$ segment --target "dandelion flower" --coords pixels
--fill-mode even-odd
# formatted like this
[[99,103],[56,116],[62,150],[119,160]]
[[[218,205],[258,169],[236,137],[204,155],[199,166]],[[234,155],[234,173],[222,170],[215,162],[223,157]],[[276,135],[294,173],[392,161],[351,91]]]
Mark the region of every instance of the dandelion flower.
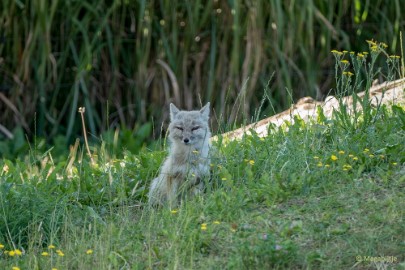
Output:
[[9,256],[14,257],[16,255],[15,251],[11,250],[13,251],[9,251],[8,254]]
[[334,161],[338,160],[338,157],[334,155],[331,155],[331,160]]
[[375,156],[372,154],[370,154],[369,157],[372,158]]
[[49,249],[55,249],[55,246],[51,244],[51,245],[48,246]]
[[325,168],[329,168],[331,166],[329,164],[325,164]]
[[320,167],[324,166],[323,165],[323,163],[322,162],[318,162],[317,166]]
[[56,253],[60,256],[62,257],[66,255],[60,250],[56,250]]
[[2,244],[0,244],[0,249],[3,249],[5,246]]
[[312,157],[317,160],[318,159],[320,158],[317,156]]
[[41,255],[44,256],[49,256],[49,253],[47,252],[42,252]]
[[337,153],[341,154],[345,154],[346,153],[342,150],[341,150]]
[[12,270],[20,270],[20,268],[16,266],[14,266],[13,265]]
[[253,166],[255,163],[255,161],[254,160],[250,160],[249,163],[249,164]]
[[392,162],[392,165],[396,166],[397,164],[397,162]]
[[366,149],[365,147],[364,152],[369,152],[370,151],[367,147]]
[[213,224],[219,225],[221,222],[216,220],[217,221],[213,221]]
[[228,179],[226,177],[222,177],[221,179],[222,181],[226,181]]
[[352,154],[347,155],[351,158],[353,158],[355,156]]
[[175,214],[179,211],[175,209],[170,211],[172,213],[170,214]]
[[344,64],[349,64],[349,61],[347,60],[341,60],[341,63]]
[[14,251],[17,256],[21,256],[22,254],[21,250],[17,249],[14,250]]
[[353,160],[356,161],[358,160],[358,157],[353,157]]
[[203,230],[203,231],[207,230],[207,224],[206,223],[202,223],[201,226],[201,230]]
[[88,249],[86,252],[87,255],[91,255],[93,252],[93,250],[92,249]]

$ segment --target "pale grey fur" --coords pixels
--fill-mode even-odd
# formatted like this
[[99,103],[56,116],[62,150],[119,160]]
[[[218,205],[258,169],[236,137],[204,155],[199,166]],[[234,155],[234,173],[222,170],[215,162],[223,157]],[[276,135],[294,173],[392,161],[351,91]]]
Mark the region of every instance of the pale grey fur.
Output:
[[210,159],[209,154],[210,144],[209,139],[211,135],[208,122],[209,118],[210,104],[209,101],[200,111],[180,111],[174,104],[170,103],[170,113],[169,138],[171,145],[168,156],[161,168],[159,176],[152,181],[149,193],[149,205],[156,205],[168,203],[172,206],[177,204],[182,195],[195,195],[201,193],[204,187],[204,180],[209,174]]

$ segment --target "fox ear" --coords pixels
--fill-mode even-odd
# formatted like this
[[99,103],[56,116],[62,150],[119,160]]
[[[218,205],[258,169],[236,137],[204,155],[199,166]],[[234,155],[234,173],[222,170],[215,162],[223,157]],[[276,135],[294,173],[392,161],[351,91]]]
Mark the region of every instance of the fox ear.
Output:
[[201,108],[200,112],[203,117],[208,120],[210,111],[210,102],[209,102],[202,108]]
[[172,121],[176,116],[177,114],[180,110],[172,103],[170,103],[170,117]]

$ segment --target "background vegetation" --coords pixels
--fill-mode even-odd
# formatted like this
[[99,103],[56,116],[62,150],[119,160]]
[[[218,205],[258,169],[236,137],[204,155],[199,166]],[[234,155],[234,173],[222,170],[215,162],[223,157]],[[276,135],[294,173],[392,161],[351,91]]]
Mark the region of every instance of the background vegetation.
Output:
[[[273,0],[243,1],[239,0],[225,1],[148,1],[106,0],[87,1],[5,0],[0,3],[0,121],[2,129],[1,140],[7,139],[7,130],[14,134],[13,149],[2,147],[1,153],[23,153],[27,150],[25,133],[31,141],[34,136],[43,137],[57,146],[72,142],[82,132],[77,107],[85,106],[89,132],[97,139],[104,131],[104,139],[113,137],[115,128],[130,129],[118,135],[122,139],[134,137],[139,145],[132,147],[136,151],[143,141],[159,135],[163,121],[167,118],[167,104],[173,102],[185,109],[195,108],[210,100],[214,107],[213,127],[218,129],[218,118],[225,124],[250,118],[255,112],[265,91],[269,98],[263,105],[260,117],[285,109],[293,100],[306,95],[323,98],[334,84],[334,56],[329,52],[333,49],[341,49],[361,51],[367,48],[366,40],[374,38],[390,45],[387,51],[391,54],[399,54],[399,32],[404,25],[405,2],[400,0],[384,1],[329,1],[317,0],[289,1]],[[242,107],[230,106],[236,102]]]

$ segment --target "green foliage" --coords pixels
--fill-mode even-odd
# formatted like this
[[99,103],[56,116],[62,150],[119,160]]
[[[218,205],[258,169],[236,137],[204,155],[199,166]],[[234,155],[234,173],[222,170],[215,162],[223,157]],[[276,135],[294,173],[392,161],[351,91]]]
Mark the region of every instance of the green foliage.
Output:
[[[403,153],[405,110],[400,106],[372,108],[371,113],[380,115],[365,128],[354,133],[344,127],[338,118],[326,120],[322,117],[312,124],[306,124],[298,118],[284,129],[272,129],[269,137],[261,138],[254,134],[237,141],[226,142],[221,140],[213,145],[217,150],[212,159],[212,177],[207,193],[184,202],[175,209],[162,208],[154,209],[147,206],[145,196],[150,183],[166,155],[165,151],[151,151],[143,149],[137,155],[124,151],[119,159],[101,145],[93,165],[80,149],[71,150],[69,157],[56,162],[49,151],[44,154],[13,161],[3,159],[0,163],[0,209],[1,213],[0,232],[0,266],[6,270],[14,266],[32,269],[39,269],[55,267],[72,269],[143,268],[185,268],[189,269],[224,268],[228,269],[265,268],[350,268],[356,261],[356,256],[393,256],[400,262],[404,261],[401,235],[405,232],[405,227],[400,220],[405,208],[402,189],[404,181],[403,168],[405,160]],[[372,262],[362,261],[361,266],[370,267]]]
[[[398,36],[403,20],[404,1],[394,0],[389,5],[382,1],[300,1],[193,1],[176,0],[170,1],[73,1],[56,1],[2,0],[0,6],[0,95],[2,112],[0,123],[13,132],[16,125],[22,127],[29,137],[45,137],[48,142],[57,135],[64,135],[69,143],[82,132],[77,111],[78,107],[85,106],[88,129],[91,134],[99,134],[117,127],[132,129],[154,120],[155,136],[159,133],[162,121],[167,118],[166,105],[171,101],[186,109],[198,107],[201,101],[211,100],[216,113],[227,123],[249,119],[259,105],[263,89],[269,86],[268,100],[263,104],[262,117],[289,107],[291,95],[294,99],[307,95],[322,97],[334,86],[332,72],[333,56],[328,53],[332,48],[362,51],[367,48],[357,40],[378,39],[390,43],[389,54],[398,54],[400,43]],[[244,106],[229,106],[242,99]],[[275,78],[268,82],[271,73]]]

